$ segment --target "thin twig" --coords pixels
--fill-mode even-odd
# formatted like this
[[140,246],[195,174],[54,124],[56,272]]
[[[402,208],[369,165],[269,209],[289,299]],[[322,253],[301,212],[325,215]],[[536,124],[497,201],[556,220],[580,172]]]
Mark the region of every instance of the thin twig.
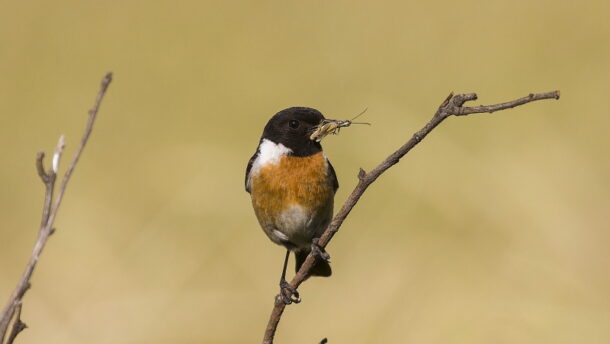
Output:
[[[65,145],[64,135],[60,137],[53,156],[51,168],[46,172],[43,162],[45,154],[41,152],[37,153],[36,164],[37,171],[45,187],[45,195],[41,223],[38,236],[32,254],[23,274],[0,316],[0,344],[3,343],[11,319],[15,318],[15,322],[21,322],[20,315],[22,298],[30,286],[30,280],[41,253],[45,246],[49,237],[55,230],[53,225],[63,198],[67,185],[92,131],[95,120],[102,100],[112,79],[112,73],[107,73],[103,79],[93,106],[88,113],[88,122],[77,150],[64,175],[53,203],[53,198],[57,174],[61,158]],[[19,332],[12,331],[6,344],[10,343],[23,328]]]
[[[454,95],[451,93],[440,106],[430,121],[410,138],[405,144],[369,172],[360,169],[358,176],[359,182],[320,238],[318,244],[324,248],[338,231],[343,222],[366,190],[380,175],[395,164],[444,120],[450,116],[460,116],[478,113],[490,113],[511,108],[534,101],[545,99],[559,99],[559,90],[545,93],[533,94],[508,102],[485,106],[463,107],[464,102],[478,99],[476,93]],[[286,305],[282,302],[275,302],[264,335],[263,344],[272,344],[276,330]],[[296,289],[307,278],[316,258],[311,252],[289,285]]]

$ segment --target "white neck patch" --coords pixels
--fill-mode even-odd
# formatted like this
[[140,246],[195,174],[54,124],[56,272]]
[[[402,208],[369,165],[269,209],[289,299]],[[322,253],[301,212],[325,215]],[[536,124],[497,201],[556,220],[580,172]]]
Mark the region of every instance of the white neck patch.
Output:
[[259,169],[264,166],[268,164],[277,164],[280,160],[282,156],[287,155],[293,152],[293,151],[282,144],[277,144],[267,139],[263,139],[259,146],[259,150],[258,155],[252,166],[251,175],[257,174]]

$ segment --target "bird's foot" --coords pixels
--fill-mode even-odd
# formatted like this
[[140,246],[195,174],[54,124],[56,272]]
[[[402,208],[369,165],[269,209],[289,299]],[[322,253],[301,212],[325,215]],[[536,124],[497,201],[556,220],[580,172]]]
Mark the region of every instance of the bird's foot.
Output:
[[325,249],[318,244],[319,238],[314,238],[312,241],[311,250],[314,254],[317,257],[327,262],[330,260],[330,256],[325,250]]
[[297,290],[289,284],[286,280],[282,279],[280,282],[280,293],[277,297],[276,300],[283,303],[287,305],[294,303],[296,304],[301,302],[300,296]]

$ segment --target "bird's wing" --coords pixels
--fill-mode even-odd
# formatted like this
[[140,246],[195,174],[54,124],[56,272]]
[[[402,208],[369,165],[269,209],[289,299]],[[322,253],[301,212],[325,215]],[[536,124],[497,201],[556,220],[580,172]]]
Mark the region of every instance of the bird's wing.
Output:
[[328,167],[328,171],[329,177],[332,183],[333,187],[333,192],[336,192],[339,187],[339,185],[337,177],[334,169],[331,163],[327,159]]
[[249,193],[251,192],[250,179],[250,174],[252,167],[253,164],[257,156],[258,152],[258,151],[254,153],[254,154],[250,159],[248,162],[246,170],[245,179],[245,190]]

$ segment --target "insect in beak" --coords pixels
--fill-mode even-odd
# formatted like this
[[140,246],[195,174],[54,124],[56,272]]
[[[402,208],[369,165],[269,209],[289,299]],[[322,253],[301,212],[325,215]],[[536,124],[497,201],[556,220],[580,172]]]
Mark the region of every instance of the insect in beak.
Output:
[[341,120],[325,119],[321,121],[321,123],[311,129],[313,131],[309,138],[313,141],[319,142],[325,137],[330,134],[336,135],[342,127],[348,127],[353,124],[363,124],[370,125],[370,123],[360,122],[353,122],[354,118],[355,119],[367,111],[366,109],[350,120]]

